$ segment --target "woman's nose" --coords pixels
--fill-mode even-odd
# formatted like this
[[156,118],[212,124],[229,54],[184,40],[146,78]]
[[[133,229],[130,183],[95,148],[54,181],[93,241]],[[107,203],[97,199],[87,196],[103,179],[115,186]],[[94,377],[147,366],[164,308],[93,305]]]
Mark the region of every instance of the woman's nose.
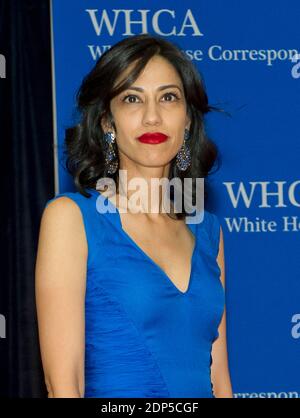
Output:
[[159,106],[155,101],[149,101],[149,102],[145,104],[144,108],[143,119],[143,123],[146,124],[159,124],[161,121],[161,116]]

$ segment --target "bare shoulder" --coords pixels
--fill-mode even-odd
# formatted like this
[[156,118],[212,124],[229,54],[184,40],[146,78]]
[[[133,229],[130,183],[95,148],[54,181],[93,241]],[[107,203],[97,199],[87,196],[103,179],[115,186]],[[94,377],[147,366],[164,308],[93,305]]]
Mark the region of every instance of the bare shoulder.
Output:
[[73,217],[73,218],[79,215],[80,215],[80,210],[78,206],[75,202],[75,201],[70,198],[66,196],[61,196],[56,198],[49,203],[44,210],[42,217],[42,219],[47,218],[51,219],[53,217],[62,219],[65,217]]
[[77,204],[70,198],[65,196],[61,196],[49,203],[42,214],[40,230],[40,239],[42,240],[45,236],[49,239],[58,239],[72,246],[76,246],[83,255],[87,255],[87,244],[81,210]]

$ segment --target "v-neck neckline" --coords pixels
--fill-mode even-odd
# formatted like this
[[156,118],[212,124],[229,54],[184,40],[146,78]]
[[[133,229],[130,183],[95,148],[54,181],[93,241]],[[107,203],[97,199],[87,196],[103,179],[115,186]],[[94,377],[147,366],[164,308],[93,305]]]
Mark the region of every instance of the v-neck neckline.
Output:
[[167,281],[176,292],[181,295],[187,295],[191,290],[192,281],[193,277],[196,254],[198,243],[198,237],[197,224],[189,224],[185,222],[194,237],[194,246],[190,260],[190,271],[188,283],[187,288],[185,291],[180,290],[175,284],[174,282],[163,269],[163,268],[152,259],[135,241],[123,228],[122,221],[119,210],[115,204],[106,196],[97,190],[92,188],[89,188],[86,190],[91,191],[98,199],[98,194],[103,200],[107,200],[108,204],[113,211],[114,212],[107,212],[116,216],[115,218],[117,221],[120,231],[124,236],[144,257],[146,259],[168,280]]

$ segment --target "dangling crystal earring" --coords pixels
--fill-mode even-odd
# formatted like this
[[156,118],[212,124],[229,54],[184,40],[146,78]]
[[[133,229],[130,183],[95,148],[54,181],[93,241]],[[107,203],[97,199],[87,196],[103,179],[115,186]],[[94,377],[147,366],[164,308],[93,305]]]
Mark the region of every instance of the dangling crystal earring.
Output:
[[190,147],[186,144],[189,139],[189,130],[185,128],[184,137],[184,141],[181,148],[177,154],[176,158],[176,162],[177,166],[180,171],[186,171],[189,166],[191,162],[191,156]]
[[113,174],[117,171],[118,165],[118,161],[116,157],[117,157],[114,147],[115,141],[115,136],[113,132],[108,132],[104,134],[104,139],[106,143],[105,164],[106,162],[107,169],[107,173],[109,174]]

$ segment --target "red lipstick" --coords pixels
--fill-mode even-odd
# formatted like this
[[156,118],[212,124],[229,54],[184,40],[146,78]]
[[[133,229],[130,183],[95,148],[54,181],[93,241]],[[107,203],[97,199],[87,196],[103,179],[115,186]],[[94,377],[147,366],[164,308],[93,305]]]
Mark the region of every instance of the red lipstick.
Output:
[[142,135],[137,138],[140,142],[150,144],[158,144],[166,141],[168,137],[168,136],[162,133],[158,132],[150,132]]

